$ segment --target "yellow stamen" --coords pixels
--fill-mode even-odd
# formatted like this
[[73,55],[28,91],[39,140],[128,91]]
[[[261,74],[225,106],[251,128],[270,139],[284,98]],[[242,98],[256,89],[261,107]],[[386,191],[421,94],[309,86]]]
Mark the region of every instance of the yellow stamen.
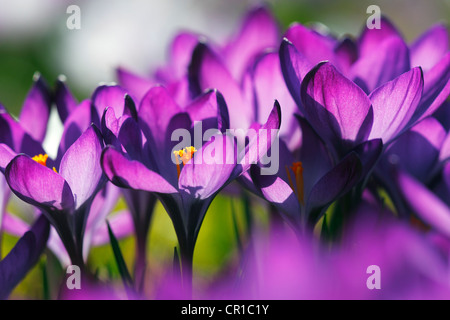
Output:
[[192,159],[194,153],[197,151],[195,147],[191,146],[180,150],[176,151],[173,152],[175,156],[176,161],[178,178],[179,178],[181,171],[180,162],[180,158],[184,166],[188,162]]
[[58,173],[55,167],[53,167],[53,171],[56,173]]
[[46,163],[49,156],[47,154],[41,155],[43,154],[40,154],[35,156],[31,159],[37,162],[42,165],[46,166]]

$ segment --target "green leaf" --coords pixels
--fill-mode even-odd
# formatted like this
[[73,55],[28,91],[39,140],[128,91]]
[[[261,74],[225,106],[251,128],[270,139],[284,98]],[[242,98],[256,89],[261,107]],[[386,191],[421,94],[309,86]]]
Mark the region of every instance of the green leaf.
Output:
[[133,287],[133,281],[127,267],[118,243],[117,239],[114,234],[112,230],[108,221],[107,222],[108,232],[109,234],[110,242],[118,269],[123,282],[126,289],[132,289]]

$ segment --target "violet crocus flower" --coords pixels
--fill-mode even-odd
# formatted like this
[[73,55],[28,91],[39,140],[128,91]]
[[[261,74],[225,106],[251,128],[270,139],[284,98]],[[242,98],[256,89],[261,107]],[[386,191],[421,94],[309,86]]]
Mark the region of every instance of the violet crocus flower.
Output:
[[423,86],[423,76],[420,68],[415,68],[384,84],[375,90],[368,96],[360,87],[337,71],[335,67],[328,62],[323,62],[314,67],[303,79],[301,87],[301,96],[304,116],[318,134],[330,148],[334,157],[338,158],[346,153],[352,148],[368,139],[382,139],[384,145],[389,143],[410,127],[412,117],[418,108]]
[[84,268],[83,249],[83,241],[88,213],[95,196],[103,186],[105,181],[100,165],[100,157],[103,146],[103,140],[100,133],[93,124],[66,150],[57,167],[50,168],[46,166],[47,157],[40,155],[33,159],[26,155],[20,154],[14,157],[5,169],[5,177],[12,191],[22,200],[40,209],[57,231],[70,257],[72,263]]
[[[18,122],[10,115],[4,107],[0,105],[0,170],[3,172],[7,164],[12,157],[13,153],[26,153],[36,155],[41,153],[45,153],[41,145],[45,136],[51,105],[51,95],[48,86],[39,74],[35,74],[34,79],[34,83],[27,95],[23,104]],[[2,174],[0,177],[0,233],[2,228],[2,217],[9,199],[10,192],[6,182]],[[3,146],[7,149],[2,152]]]
[[49,235],[49,223],[45,216],[41,215],[30,229],[19,240],[13,248],[4,259],[0,261],[0,300],[6,299],[17,284],[25,277],[28,272],[38,261],[46,246]]
[[[220,93],[216,91],[206,92],[183,110],[175,103],[166,89],[158,86],[150,89],[141,102],[138,111],[138,123],[131,117],[123,121],[106,112],[104,117],[107,128],[117,137],[133,137],[133,139],[124,139],[121,146],[107,146],[102,155],[102,164],[104,172],[114,184],[126,188],[150,192],[156,195],[161,201],[172,220],[179,243],[186,288],[191,288],[193,252],[202,221],[211,202],[219,191],[245,171],[266,152],[280,125],[280,112],[278,104],[275,105],[266,123],[256,136],[252,138],[244,151],[238,155],[235,151],[235,145],[232,138],[224,134],[229,125],[227,107]],[[184,140],[180,143],[173,140],[172,135],[176,129],[184,129],[186,133],[196,131],[202,135],[190,142]],[[199,129],[199,124],[215,130],[216,134],[207,142],[203,142],[203,134],[206,130]],[[122,126],[116,127],[120,121]]]
[[[322,60],[327,60],[344,76],[358,85],[361,89],[367,93],[378,91],[382,86],[408,72],[413,67],[420,67],[423,71],[423,92],[413,114],[409,116],[409,127],[436,111],[449,95],[450,91],[450,52],[448,52],[448,35],[445,27],[440,25],[434,26],[412,44],[410,49],[397,30],[387,19],[382,18],[380,29],[364,29],[356,44],[347,38],[340,42],[329,36],[320,34],[312,30],[298,24],[293,25],[286,33],[280,48],[280,59],[282,71],[288,88],[303,115],[304,109],[303,93],[299,89],[300,85],[311,68]],[[374,109],[374,121],[378,118]]]
[[326,144],[322,141],[305,119],[298,117],[302,135],[301,149],[291,153],[281,140],[280,145],[280,164],[278,173],[274,175],[261,175],[259,167],[253,166],[251,173],[252,180],[260,195],[272,204],[285,218],[288,223],[300,234],[310,232],[331,203],[346,193],[365,177],[377,161],[382,151],[382,144],[380,139],[363,142],[337,161],[330,157]]

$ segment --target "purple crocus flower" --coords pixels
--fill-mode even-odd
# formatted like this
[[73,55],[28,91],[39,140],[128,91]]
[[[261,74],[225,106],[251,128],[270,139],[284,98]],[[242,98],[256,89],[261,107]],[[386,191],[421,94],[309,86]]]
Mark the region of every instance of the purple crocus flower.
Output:
[[[381,21],[381,29],[364,29],[356,44],[347,39],[339,42],[331,37],[323,35],[297,24],[288,29],[280,48],[280,59],[282,71],[288,88],[303,115],[305,109],[304,92],[298,89],[306,75],[312,67],[322,60],[326,60],[333,64],[339,73],[355,83],[365,92],[373,96],[375,92],[384,94],[386,90],[380,91],[382,87],[409,72],[411,67],[419,66],[423,72],[423,89],[419,101],[414,101],[414,110],[402,106],[403,113],[408,110],[408,122],[406,127],[410,127],[422,119],[432,114],[443,103],[450,93],[450,54],[448,50],[448,37],[445,27],[438,25],[432,28],[413,43],[410,50],[395,27],[384,17]],[[385,111],[378,115],[374,105],[374,124],[376,128],[377,117],[382,122]],[[404,121],[405,117],[398,117],[397,120]],[[411,83],[410,88],[414,89],[415,85]]]
[[[45,153],[41,145],[44,139],[47,127],[51,104],[51,95],[47,85],[40,75],[36,74],[34,77],[34,83],[27,96],[23,104],[21,113],[19,117],[19,121],[16,121],[7,111],[4,107],[0,105],[0,169],[2,172],[14,153],[24,153],[36,155],[41,153]],[[2,217],[9,199],[10,192],[4,177],[0,175],[0,232],[2,228]]]
[[330,148],[333,155],[339,157],[358,144],[369,139],[381,139],[385,145],[394,140],[411,125],[411,120],[418,107],[423,87],[423,80],[421,68],[415,68],[384,84],[367,96],[362,89],[338,72],[332,64],[325,62],[320,63],[309,72],[302,81],[301,90],[301,96],[304,116],[318,134]]
[[327,150],[326,144],[320,138],[305,119],[298,117],[302,135],[301,149],[291,153],[282,141],[280,141],[280,164],[278,173],[274,175],[261,175],[259,167],[253,166],[251,173],[251,177],[260,195],[274,205],[292,226],[295,230],[301,234],[311,230],[321,217],[330,204],[338,198],[346,193],[365,177],[374,165],[382,152],[382,144],[380,139],[363,142],[337,161],[332,158]]
[[[138,111],[138,123],[132,116],[124,120],[116,118],[112,112],[106,111],[103,122],[113,135],[118,138],[120,145],[106,147],[102,155],[102,164],[104,172],[114,184],[126,188],[150,192],[158,196],[172,220],[178,238],[187,288],[191,287],[192,265],[193,253],[198,233],[205,214],[211,202],[219,191],[245,171],[266,152],[280,125],[280,112],[278,104],[275,105],[266,123],[259,132],[264,132],[253,137],[244,151],[237,156],[233,139],[224,134],[229,122],[227,108],[222,96],[218,91],[208,91],[183,109],[178,106],[164,87],[158,86],[149,90],[141,102]],[[185,129],[186,134],[194,131],[201,134],[201,139],[195,138],[194,143],[182,140],[182,145],[173,140],[172,135],[176,129]],[[206,128],[215,130],[216,134],[205,143],[202,138]]]
[[83,268],[84,264],[82,248],[84,235],[88,213],[93,200],[98,191],[103,187],[105,181],[100,165],[100,157],[103,146],[103,140],[100,133],[93,124],[69,147],[61,158],[58,167],[50,168],[46,166],[47,157],[41,155],[35,160],[24,154],[20,154],[14,157],[5,169],[5,177],[12,191],[22,200],[40,209],[56,229],[70,257],[72,263]]

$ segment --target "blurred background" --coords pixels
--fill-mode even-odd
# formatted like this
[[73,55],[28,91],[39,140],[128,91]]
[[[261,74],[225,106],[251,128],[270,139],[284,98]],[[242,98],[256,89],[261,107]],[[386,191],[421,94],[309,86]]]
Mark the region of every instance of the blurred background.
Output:
[[[69,86],[79,100],[88,98],[99,83],[116,81],[115,68],[121,66],[142,75],[150,74],[157,66],[165,62],[168,45],[175,34],[182,29],[194,31],[213,38],[218,42],[223,41],[239,28],[242,18],[250,7],[262,2],[249,0],[50,0],[0,0],[0,101],[12,115],[18,115],[24,98],[32,83],[33,74],[38,70],[52,86],[59,75],[65,75]],[[409,43],[436,22],[448,23],[450,15],[450,0],[266,0],[285,30],[294,20],[303,23],[320,22],[338,35],[348,34],[357,36],[365,25],[370,14],[366,13],[368,5],[379,5],[383,14],[391,19]],[[204,278],[221,272],[226,264],[233,263],[237,249],[235,234],[236,226],[245,229],[244,212],[246,204],[220,196],[213,203],[206,217],[199,237],[194,260],[196,271]],[[157,206],[150,234],[150,273],[158,274],[173,258],[173,248],[177,243],[170,220],[161,205]],[[63,274],[48,254],[46,259],[39,264],[15,290],[13,298],[36,298],[51,297],[42,280],[47,278],[49,273]],[[92,250],[89,260],[90,267],[103,278],[119,277],[109,245]],[[69,30],[65,24],[70,15],[66,11],[70,5],[77,5],[81,11],[81,30]],[[128,266],[132,268],[134,249],[133,237],[120,241]],[[4,234],[2,255],[8,252],[18,239]],[[252,206],[253,213],[259,215],[260,224],[267,221],[267,213],[262,207]],[[15,202],[8,208],[14,213]],[[123,200],[118,207],[124,207]]]

